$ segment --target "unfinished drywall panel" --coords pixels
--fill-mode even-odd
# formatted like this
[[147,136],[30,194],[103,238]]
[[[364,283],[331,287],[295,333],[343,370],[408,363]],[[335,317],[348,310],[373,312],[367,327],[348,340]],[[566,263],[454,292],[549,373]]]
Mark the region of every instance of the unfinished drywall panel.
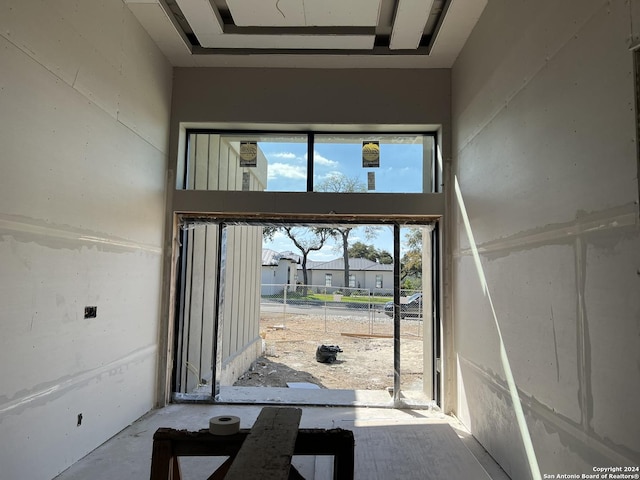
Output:
[[[464,198],[479,198],[479,202],[467,202],[470,216],[476,216],[476,210],[488,211],[486,202],[509,198],[509,205],[500,204],[495,213],[474,226],[475,239],[481,243],[537,228],[565,227],[565,223],[587,213],[611,209],[629,202],[631,193],[637,190],[636,165],[631,161],[622,162],[614,169],[610,168],[612,159],[621,158],[632,159],[635,154],[633,123],[633,97],[618,85],[623,83],[632,89],[631,56],[626,47],[623,35],[615,36],[606,34],[616,29],[610,14],[604,11],[602,23],[593,18],[584,26],[590,30],[575,35],[535,76],[535,80],[522,87],[516,95],[505,100],[501,114],[492,117],[482,128],[482,133],[469,142],[461,144],[462,154],[484,159],[457,172],[460,183],[464,185]],[[583,179],[585,174],[595,179],[606,179],[608,188],[599,188]],[[471,181],[480,175],[486,175],[490,183],[482,184]],[[496,144],[480,141],[483,136],[496,139]],[[621,131],[619,124],[622,120],[629,126]],[[593,109],[594,115],[584,114],[583,109]],[[533,201],[538,208],[529,208]],[[594,55],[602,61],[593,62]]]
[[[151,408],[154,400],[161,279],[161,262],[170,96],[171,70],[157,48],[128,49],[126,40],[145,33],[121,1],[91,1],[83,2],[2,2],[0,9],[0,142],[2,146],[0,186],[0,335],[0,435],[2,472],[10,478],[50,479]],[[119,101],[124,97],[135,118],[119,115]],[[144,75],[124,77],[127,67],[136,64]],[[85,318],[85,308],[96,310]]]
[[[531,392],[534,385],[549,384],[555,387],[537,393],[536,400],[548,405],[553,405],[556,413],[579,423],[580,412],[575,403],[579,387],[577,376],[575,336],[576,321],[575,288],[575,273],[573,265],[573,249],[571,245],[547,245],[543,247],[523,250],[520,254],[494,257],[488,253],[484,255],[482,268],[487,280],[488,291],[495,309],[491,311],[487,295],[470,299],[466,291],[463,297],[465,309],[456,313],[470,317],[470,325],[462,332],[458,332],[460,339],[457,351],[460,358],[481,366],[486,374],[504,376],[504,365],[499,353],[499,340],[496,323],[500,327],[508,358],[516,357],[525,360],[510,366],[521,390]],[[476,274],[474,263],[468,257],[464,267],[459,266],[465,277]]]
[[[3,374],[3,395],[7,402],[39,395],[61,383],[72,381],[73,376],[92,371],[126,356],[142,347],[148,349],[156,346],[157,325],[147,320],[148,311],[157,315],[158,304],[153,288],[146,287],[147,278],[159,279],[159,250],[151,251],[121,246],[109,247],[97,242],[58,238],[53,239],[44,232],[37,234],[18,231],[18,225],[12,228],[0,228],[3,240],[0,244],[0,255],[3,260],[3,276],[11,280],[2,283],[2,293],[6,301],[1,310],[5,321],[2,356],[8,365],[14,365]],[[96,318],[83,318],[86,305],[97,306]],[[26,352],[37,352],[25,357]]]
[[[580,385],[577,376],[577,348],[575,344],[576,319],[575,290],[575,271],[572,245],[547,245],[535,249],[492,262],[486,269],[486,275],[490,279],[496,313],[508,357],[519,359],[511,365],[513,375],[519,379],[518,387],[524,392],[536,392],[535,401],[548,405],[553,405],[557,415],[580,422],[580,411],[575,401]],[[541,385],[547,385],[546,389],[537,389]]]
[[[154,376],[156,371],[155,348],[138,350],[114,363],[105,365],[84,375],[77,375],[62,384],[52,387],[56,392],[43,395],[15,408],[10,412],[3,412],[1,425],[3,438],[12,439],[4,442],[1,457],[3,468],[3,478],[10,479],[33,478],[49,479],[55,477],[57,469],[74,463],[94,448],[86,447],[99,445],[148,411],[153,400],[153,392],[143,386],[147,378]],[[54,432],[65,432],[61,436]],[[21,463],[26,461],[30,459],[27,465]]]
[[[474,73],[474,82],[464,82],[462,76],[457,75],[452,79],[456,89],[456,99],[453,105],[459,120],[455,133],[461,145],[467,145],[505,106],[514,97],[536,77],[568,42],[579,39],[579,34],[585,25],[603,5],[602,0],[568,0],[559,5],[545,2],[522,2],[517,5],[501,4],[483,13],[483,25],[491,24],[499,27],[500,36],[490,29],[478,28],[474,31],[473,46],[470,41],[460,55],[454,70],[459,72],[472,62]],[[479,51],[491,52],[491,55],[476,55]],[[511,38],[509,42],[504,41],[505,37]]]
[[[455,303],[455,315],[467,318],[464,331],[455,330],[456,350],[460,359],[472,358],[476,364],[481,365],[488,372],[501,372],[502,368],[498,354],[500,345],[495,322],[492,314],[490,302],[479,280],[464,282],[460,279],[469,277],[476,280],[478,276],[474,260],[470,255],[462,255],[454,260],[456,270],[459,274],[454,280],[454,291],[464,288],[465,293]],[[473,357],[469,353],[474,352]]]
[[9,0],[0,6],[0,24],[5,38],[17,48],[60,80],[79,92],[101,110],[129,127],[159,150],[166,153],[167,126],[161,121],[168,116],[170,107],[165,100],[171,95],[171,72],[166,60],[123,2],[114,1],[70,3]]
[[[3,114],[4,158],[21,160],[8,162],[2,167],[6,183],[0,191],[0,200],[4,213],[55,225],[65,225],[122,238],[134,238],[138,241],[158,246],[161,240],[161,232],[146,227],[157,212],[155,201],[163,197],[165,171],[156,167],[166,161],[166,154],[142,139],[125,125],[117,121],[77,92],[5,39],[0,37],[3,47],[0,51],[0,62],[11,67],[3,71],[3,88],[0,100]],[[10,178],[29,179],[28,187]]]
[[146,31],[142,30],[135,16],[125,7],[123,13],[123,21],[126,27],[122,38],[122,50],[128,53],[123,57],[121,65],[122,82],[118,100],[118,121],[123,123],[162,152],[166,152],[167,144],[166,140],[169,130],[165,120],[170,114],[170,104],[165,101],[171,96],[172,82],[172,71],[164,57],[158,54],[158,49]]
[[592,407],[588,421],[601,440],[613,446],[627,446],[631,451],[633,444],[637,447],[640,436],[640,422],[629,422],[630,418],[637,418],[637,400],[634,389],[637,385],[640,367],[640,350],[637,345],[640,334],[640,296],[629,294],[629,287],[635,285],[635,292],[640,284],[640,242],[632,228],[623,228],[618,231],[591,234],[587,239],[583,253],[587,268],[584,277],[585,324],[588,328],[588,340],[585,344],[585,354],[590,357],[589,382],[598,388],[592,388]]
[[458,355],[459,412],[467,425],[513,478],[540,478],[545,474],[593,474],[593,467],[640,464],[639,413],[631,405],[640,392],[638,301],[640,232],[638,225],[636,145],[632,56],[628,49],[636,14],[628,2],[593,1],[583,2],[490,2],[454,67],[452,75],[454,154],[452,173],[453,236],[453,308],[456,350]]

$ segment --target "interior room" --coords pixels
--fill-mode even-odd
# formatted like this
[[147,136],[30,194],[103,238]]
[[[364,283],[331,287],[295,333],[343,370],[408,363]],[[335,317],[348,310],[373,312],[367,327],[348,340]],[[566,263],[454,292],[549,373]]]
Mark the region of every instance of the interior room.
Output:
[[[106,478],[112,475],[148,478],[154,429],[161,427],[205,429],[209,417],[227,412],[238,414],[245,429],[258,417],[261,398],[247,398],[244,405],[226,405],[215,390],[218,381],[239,376],[260,353],[260,332],[250,323],[260,296],[259,228],[274,222],[382,222],[395,227],[410,222],[432,226],[422,262],[429,265],[429,342],[425,342],[425,372],[432,372],[428,410],[403,408],[399,367],[390,377],[394,387],[387,408],[304,406],[301,428],[353,428],[356,433],[355,478],[411,478],[483,478],[523,480],[619,472],[638,479],[640,460],[640,241],[638,123],[640,4],[637,0],[430,0],[314,1],[289,0],[4,0],[0,5],[0,475],[3,479]],[[180,248],[186,221],[255,222],[237,234],[207,233],[203,238],[214,265],[207,299],[206,356],[214,389],[204,404],[181,401],[174,396],[180,341]],[[385,191],[385,165],[367,164],[374,173],[366,191],[316,191],[320,165],[331,164],[318,146],[325,139],[353,139],[362,149],[362,173],[370,152],[364,147],[410,136],[430,138],[417,191]],[[286,137],[301,144],[301,190],[271,191],[267,186],[276,164],[255,146],[260,139]],[[297,464],[307,478],[323,478],[317,461]],[[244,326],[220,349],[216,339],[241,321]],[[241,317],[230,301],[241,290],[246,294]],[[234,285],[240,268],[256,273]],[[397,280],[391,301],[402,304]]]

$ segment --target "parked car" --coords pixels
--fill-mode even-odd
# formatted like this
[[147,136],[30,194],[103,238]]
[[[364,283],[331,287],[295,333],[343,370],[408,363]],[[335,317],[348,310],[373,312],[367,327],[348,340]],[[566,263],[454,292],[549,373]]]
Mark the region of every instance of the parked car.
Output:
[[[401,302],[400,307],[400,318],[403,319],[408,316],[417,317],[421,320],[423,315],[422,293],[416,293],[407,298],[406,302]],[[393,317],[394,307],[393,301],[389,301],[384,306],[384,313],[390,317]]]

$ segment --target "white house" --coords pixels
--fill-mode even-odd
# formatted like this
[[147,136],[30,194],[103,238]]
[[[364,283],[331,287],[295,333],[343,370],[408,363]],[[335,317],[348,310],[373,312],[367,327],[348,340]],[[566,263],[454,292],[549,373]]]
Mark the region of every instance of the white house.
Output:
[[282,293],[284,289],[283,285],[288,285],[288,291],[295,290],[297,269],[296,266],[300,261],[300,257],[289,251],[283,252],[279,252],[269,249],[262,249],[261,290],[261,295],[274,295]]

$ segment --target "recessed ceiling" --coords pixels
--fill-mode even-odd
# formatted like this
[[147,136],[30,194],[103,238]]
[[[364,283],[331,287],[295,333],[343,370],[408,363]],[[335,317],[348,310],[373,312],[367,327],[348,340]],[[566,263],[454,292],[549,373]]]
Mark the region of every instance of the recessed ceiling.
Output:
[[450,68],[488,1],[485,0],[124,0],[130,9],[174,66],[251,66],[325,68],[369,67],[388,68]]

